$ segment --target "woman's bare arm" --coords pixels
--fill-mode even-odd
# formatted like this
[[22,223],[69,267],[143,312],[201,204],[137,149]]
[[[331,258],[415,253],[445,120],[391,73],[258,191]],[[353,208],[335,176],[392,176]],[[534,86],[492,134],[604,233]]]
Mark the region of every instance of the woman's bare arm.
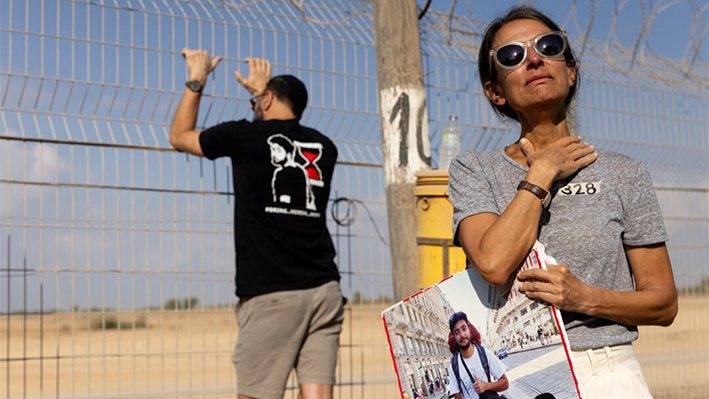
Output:
[[519,279],[526,282],[519,288],[530,298],[547,302],[563,310],[607,319],[621,324],[632,325],[653,325],[670,326],[678,312],[677,293],[668,252],[664,243],[651,245],[634,247],[626,246],[626,253],[635,280],[636,290],[627,292],[613,291],[587,285],[571,274],[568,268],[562,265],[547,265],[548,270],[536,269],[525,270],[518,275]]

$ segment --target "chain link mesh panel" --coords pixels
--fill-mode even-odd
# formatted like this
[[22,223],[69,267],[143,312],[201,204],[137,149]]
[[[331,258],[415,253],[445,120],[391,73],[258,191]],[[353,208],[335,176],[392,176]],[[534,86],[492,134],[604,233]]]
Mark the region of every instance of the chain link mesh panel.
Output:
[[[201,48],[225,58],[209,79],[200,109],[197,128],[249,116],[248,94],[231,75],[233,70],[245,71],[246,56],[270,58],[274,74],[297,74],[309,88],[310,102],[302,123],[320,130],[333,139],[341,152],[333,185],[330,227],[336,242],[344,292],[350,297],[341,344],[335,398],[395,397],[397,386],[379,314],[389,303],[392,290],[387,233],[371,6],[364,1],[170,0],[9,0],[0,5],[0,231],[0,257],[5,264],[0,272],[0,331],[0,392],[9,397],[235,397],[236,377],[229,359],[235,341],[231,164],[223,160],[212,162],[172,151],[168,141],[169,126],[187,77],[182,48]],[[622,47],[612,34],[607,41],[590,40],[576,20],[576,1],[564,24],[578,29],[569,41],[581,54],[583,81],[576,108],[578,132],[591,143],[641,159],[652,172],[670,236],[669,247],[681,296],[680,317],[671,329],[643,328],[637,347],[655,395],[673,397],[681,384],[684,395],[706,394],[707,356],[707,291],[709,248],[709,170],[707,64],[697,53],[706,34],[706,7],[687,1],[697,14],[683,60],[665,59],[651,52],[642,34],[633,48]],[[475,5],[466,1],[467,10],[456,10],[455,0],[449,13],[429,11],[420,24],[434,166],[442,127],[451,112],[461,116],[465,149],[491,150],[516,141],[516,127],[495,117],[477,80],[477,49],[485,23],[475,17]],[[646,29],[668,5],[658,2],[644,14]],[[289,379],[287,397],[297,396],[296,379]],[[675,348],[672,334],[684,334],[680,349]],[[679,384],[668,376],[697,375]],[[340,196],[360,201],[333,201]],[[617,16],[627,1],[616,5]]]

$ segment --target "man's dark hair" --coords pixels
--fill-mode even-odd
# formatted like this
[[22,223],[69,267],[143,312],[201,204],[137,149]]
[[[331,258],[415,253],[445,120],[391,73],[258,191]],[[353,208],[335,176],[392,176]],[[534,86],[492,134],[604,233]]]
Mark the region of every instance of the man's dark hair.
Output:
[[278,100],[288,105],[299,121],[307,105],[308,97],[307,90],[302,81],[291,75],[280,75],[271,78],[266,87],[266,90],[271,91]]
[[456,324],[457,323],[461,320],[465,320],[467,325],[467,323],[469,323],[467,316],[464,312],[460,311],[455,313],[450,317],[449,323],[449,327],[451,332],[452,333]]
[[[561,31],[560,27],[547,16],[534,8],[525,6],[511,8],[505,15],[494,20],[489,24],[485,32],[480,48],[478,56],[478,70],[481,83],[484,89],[485,83],[489,81],[496,85],[497,73],[495,63],[489,55],[495,35],[504,25],[515,20],[524,19],[535,20],[543,24],[553,31]],[[564,52],[564,57],[567,63],[573,62],[576,70],[576,77],[574,85],[569,88],[569,92],[565,100],[565,105],[568,106],[573,99],[580,84],[580,79],[579,64],[567,40],[566,50]],[[513,108],[507,102],[502,106],[498,106],[488,98],[488,100],[498,115],[508,117],[519,122],[519,118]],[[534,51],[532,48],[527,51]]]

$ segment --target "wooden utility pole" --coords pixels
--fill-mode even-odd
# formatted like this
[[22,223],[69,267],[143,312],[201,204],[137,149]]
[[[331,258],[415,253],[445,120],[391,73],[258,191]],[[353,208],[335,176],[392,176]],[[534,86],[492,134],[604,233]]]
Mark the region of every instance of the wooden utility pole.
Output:
[[418,282],[418,254],[416,238],[418,228],[414,192],[417,171],[430,168],[430,144],[428,134],[428,118],[425,99],[419,29],[416,0],[373,0],[373,19],[376,53],[376,60],[383,147],[388,221],[393,282],[395,299],[400,300],[415,293],[420,288]]

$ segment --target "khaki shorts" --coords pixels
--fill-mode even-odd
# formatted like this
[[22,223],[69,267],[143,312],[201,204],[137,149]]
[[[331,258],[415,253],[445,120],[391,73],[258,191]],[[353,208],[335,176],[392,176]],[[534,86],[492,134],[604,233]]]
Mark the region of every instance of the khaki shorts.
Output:
[[343,319],[343,298],[338,282],[332,281],[315,288],[271,293],[240,300],[235,310],[239,333],[233,355],[233,362],[236,368],[239,394],[262,399],[282,399],[290,371],[295,367],[299,384],[308,383],[334,385],[339,340]]
[[628,399],[652,399],[639,362],[631,344],[621,345],[590,350],[573,352],[574,369],[579,382],[585,394],[584,398],[591,399],[621,398]]

